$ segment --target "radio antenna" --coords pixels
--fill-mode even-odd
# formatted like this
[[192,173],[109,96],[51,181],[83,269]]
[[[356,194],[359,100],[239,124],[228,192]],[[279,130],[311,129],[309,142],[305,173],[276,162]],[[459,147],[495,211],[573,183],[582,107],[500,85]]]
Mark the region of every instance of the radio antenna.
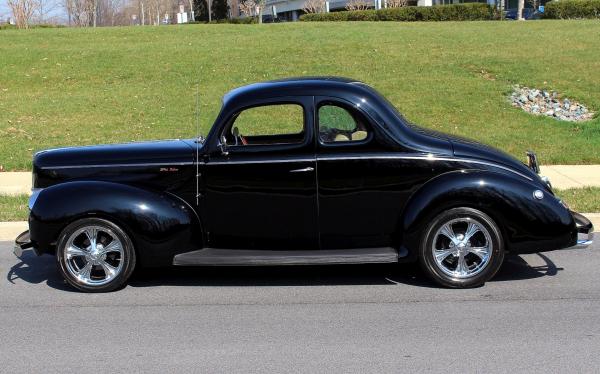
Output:
[[199,104],[200,106],[199,97],[199,81],[196,84],[196,106],[195,111],[196,133],[196,137],[195,141],[196,145],[196,157],[195,161],[196,171],[196,205],[199,206],[199,199],[200,195],[199,188],[199,180],[200,176],[199,169],[199,151],[201,139],[200,130],[200,125],[199,110],[200,112]]

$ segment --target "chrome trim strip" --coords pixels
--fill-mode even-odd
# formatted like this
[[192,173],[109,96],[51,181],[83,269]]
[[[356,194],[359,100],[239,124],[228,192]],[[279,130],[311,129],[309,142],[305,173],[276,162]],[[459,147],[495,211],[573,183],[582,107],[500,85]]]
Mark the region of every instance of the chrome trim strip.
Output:
[[[484,161],[460,158],[429,156],[431,155],[421,156],[385,155],[365,155],[363,156],[319,156],[316,158],[310,158],[288,159],[273,161],[275,160],[253,160],[231,161],[218,161],[201,163],[207,165],[240,164],[252,164],[271,163],[276,162],[281,163],[302,162],[317,161],[322,160],[326,161],[343,160],[380,159],[392,159],[415,160],[461,162],[491,166],[511,172],[532,181],[532,178],[515,170],[505,166],[490,162]],[[114,167],[133,167],[156,166],[164,166],[175,165],[179,166],[194,165],[194,162],[180,162],[178,163],[142,163],[112,164],[73,165],[67,165],[52,167],[42,167],[43,170],[54,169],[61,169],[80,168],[84,167],[91,168]]]
[[92,168],[115,167],[133,167],[156,166],[170,166],[174,165],[178,166],[193,165],[196,163],[192,162],[181,162],[177,163],[167,162],[160,163],[134,163],[112,164],[96,164],[84,165],[65,165],[50,167],[41,167],[42,170],[64,169],[79,168]]
[[375,156],[346,156],[348,157],[330,156],[318,157],[317,160],[341,160],[364,159],[399,159],[420,160],[437,161],[460,162],[471,163],[485,165],[494,167],[509,171],[532,181],[532,178],[515,170],[505,166],[490,162],[460,158],[428,156],[409,156],[387,155],[377,155]]
[[233,165],[250,164],[277,163],[305,162],[314,162],[318,161],[314,158],[307,159],[306,157],[302,159],[296,159],[274,160],[252,160],[230,161],[210,161],[203,164],[208,165],[220,165],[231,164]]

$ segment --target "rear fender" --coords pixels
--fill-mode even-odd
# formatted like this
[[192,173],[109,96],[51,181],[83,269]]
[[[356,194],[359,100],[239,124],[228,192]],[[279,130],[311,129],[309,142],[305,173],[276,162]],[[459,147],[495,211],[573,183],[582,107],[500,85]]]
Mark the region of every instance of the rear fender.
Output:
[[52,253],[61,232],[71,222],[84,217],[101,217],[112,221],[124,229],[130,236],[142,263],[149,266],[170,264],[173,255],[199,248],[202,242],[202,232],[199,219],[191,207],[181,199],[169,194],[151,191],[123,184],[98,181],[78,181],[54,185],[41,191],[30,213],[29,223],[32,241],[40,251]]
[[[407,259],[415,259],[425,229],[434,217],[442,211],[456,207],[469,207],[477,209],[487,214],[497,223],[503,235],[506,249],[515,252],[529,252],[556,249],[572,245],[575,223],[571,214],[556,197],[533,182],[519,177],[492,171],[453,171],[439,176],[426,183],[412,195],[402,213],[401,246],[410,252]],[[542,190],[545,196],[540,200],[533,197],[534,190]]]

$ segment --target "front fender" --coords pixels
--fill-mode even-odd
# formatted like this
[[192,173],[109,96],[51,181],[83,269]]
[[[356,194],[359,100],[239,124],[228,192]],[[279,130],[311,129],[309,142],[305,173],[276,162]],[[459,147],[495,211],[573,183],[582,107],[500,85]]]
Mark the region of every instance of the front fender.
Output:
[[[402,213],[402,245],[414,257],[422,239],[423,231],[431,220],[443,210],[461,206],[475,208],[489,215],[498,225],[502,231],[505,244],[507,250],[522,253],[557,249],[574,245],[576,241],[575,221],[570,213],[556,197],[533,182],[518,177],[491,171],[453,171],[439,176],[428,182],[412,195]],[[540,200],[533,198],[534,190],[542,190],[545,196]]]
[[108,219],[120,226],[130,235],[142,264],[147,265],[155,265],[170,264],[172,258],[175,254],[196,249],[201,241],[201,230],[199,221],[195,213],[184,201],[165,193],[149,191],[138,187],[117,183],[97,181],[76,181],[54,185],[41,191],[31,210],[29,220],[31,240],[40,252],[53,252],[61,231],[70,223],[83,217],[99,217]]

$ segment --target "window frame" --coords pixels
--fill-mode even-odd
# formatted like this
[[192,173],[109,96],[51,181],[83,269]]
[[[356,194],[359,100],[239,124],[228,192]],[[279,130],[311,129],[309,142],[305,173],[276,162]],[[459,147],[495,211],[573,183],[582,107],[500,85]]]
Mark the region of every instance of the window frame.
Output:
[[[319,146],[330,148],[347,147],[352,147],[364,145],[369,143],[374,139],[373,128],[374,128],[367,114],[345,100],[337,98],[323,96],[316,98],[314,109],[315,112],[314,117],[315,136]],[[347,111],[354,121],[358,123],[355,113],[362,117],[363,123],[367,131],[367,137],[364,139],[355,141],[351,140],[349,141],[327,142],[322,141],[320,134],[319,112],[320,108],[327,105],[336,106]]]
[[298,143],[276,144],[235,145],[227,145],[227,151],[235,153],[249,153],[299,149],[305,147],[311,143],[313,129],[309,121],[308,115],[310,108],[306,100],[299,100],[298,98],[280,97],[280,98],[258,101],[246,106],[240,107],[228,117],[218,134],[217,142],[220,142],[222,137],[226,132],[231,130],[238,116],[243,112],[250,109],[259,107],[283,105],[295,105],[301,108],[303,117],[302,124],[302,130],[304,134],[303,140]]

